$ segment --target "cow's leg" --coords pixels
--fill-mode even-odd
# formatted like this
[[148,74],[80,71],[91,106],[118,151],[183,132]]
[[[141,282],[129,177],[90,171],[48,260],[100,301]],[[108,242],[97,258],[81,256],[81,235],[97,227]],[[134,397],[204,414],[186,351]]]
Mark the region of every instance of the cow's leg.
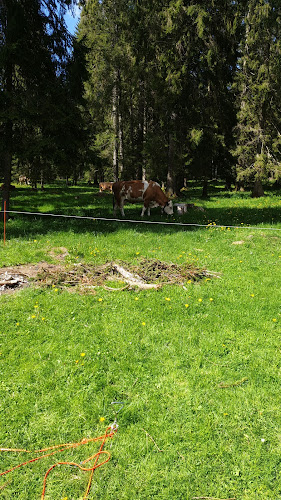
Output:
[[121,212],[121,214],[124,218],[124,204],[125,200],[123,197],[119,197],[119,195],[116,199],[114,195],[113,198],[113,214],[115,218],[117,211],[118,207],[119,208]]
[[143,218],[143,214],[144,216],[146,209],[149,217],[150,214],[150,204],[148,200],[145,200],[144,203],[141,215]]
[[113,212],[114,218],[116,216],[117,208],[118,208],[118,204],[115,200]]
[[121,213],[122,217],[126,216],[125,215],[124,211],[124,207],[125,199],[121,197],[120,203],[119,206]]
[[114,206],[113,214],[115,218],[117,210],[119,207],[122,216],[124,217],[125,216],[124,209],[122,204],[118,205],[117,201]]
[[144,205],[142,209],[141,216],[142,217],[143,217],[147,207]]

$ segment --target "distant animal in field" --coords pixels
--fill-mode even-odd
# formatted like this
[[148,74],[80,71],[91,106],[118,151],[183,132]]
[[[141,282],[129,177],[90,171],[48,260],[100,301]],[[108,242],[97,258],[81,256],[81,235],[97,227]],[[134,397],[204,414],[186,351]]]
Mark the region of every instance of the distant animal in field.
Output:
[[165,213],[169,215],[173,214],[173,205],[171,200],[166,196],[157,182],[153,181],[148,181],[134,180],[132,181],[119,181],[114,183],[112,187],[114,197],[113,201],[114,215],[116,215],[117,208],[119,208],[123,217],[124,215],[124,205],[125,201],[132,203],[143,202],[143,206],[141,214],[142,218],[144,215],[146,210],[149,217],[150,215],[150,209],[155,207],[160,206]]
[[20,175],[18,181],[19,179],[19,184],[21,185],[26,184],[26,185],[30,184],[30,179],[24,175]]
[[99,185],[99,191],[100,193],[104,191],[107,191],[112,192],[112,188],[113,182],[100,182]]

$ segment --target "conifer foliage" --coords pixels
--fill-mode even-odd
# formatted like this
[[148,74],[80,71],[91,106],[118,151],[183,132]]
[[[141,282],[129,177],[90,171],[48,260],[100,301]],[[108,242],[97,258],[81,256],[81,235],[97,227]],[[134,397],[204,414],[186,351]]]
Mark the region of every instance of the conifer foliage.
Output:
[[281,8],[279,0],[204,0],[187,2],[183,0],[81,0],[81,19],[74,39],[68,35],[64,22],[65,9],[75,3],[70,0],[0,0],[0,153],[0,173],[4,181],[3,195],[8,201],[12,170],[27,172],[34,182],[56,175],[78,179],[86,169],[90,172],[90,179],[101,180],[153,178],[164,184],[169,194],[177,194],[189,178],[202,181],[203,194],[207,195],[208,181],[213,178],[223,179],[228,187],[236,181],[253,188],[253,196],[262,194],[262,183],[270,178],[279,182],[281,177],[280,159],[281,153],[281,41]]
[[69,126],[69,110],[71,110],[71,101],[67,95],[66,74],[66,63],[71,40],[64,23],[63,17],[70,0],[1,0],[0,5],[0,127],[1,134],[0,147],[1,156],[0,173],[4,182],[2,187],[3,199],[9,202],[12,168],[16,166],[29,176],[35,187],[39,178],[46,177],[54,167],[56,161],[61,156],[63,131]]
[[280,113],[280,68],[281,45],[280,41],[281,31],[281,13],[280,2],[273,0],[261,0],[257,2],[253,0],[248,0],[243,21],[244,25],[244,35],[240,44],[240,56],[238,60],[238,68],[236,76],[236,85],[238,112],[238,123],[236,129],[236,151],[238,180],[254,182],[255,189],[253,195],[262,194],[261,183],[270,176],[279,179],[280,175],[281,130]]

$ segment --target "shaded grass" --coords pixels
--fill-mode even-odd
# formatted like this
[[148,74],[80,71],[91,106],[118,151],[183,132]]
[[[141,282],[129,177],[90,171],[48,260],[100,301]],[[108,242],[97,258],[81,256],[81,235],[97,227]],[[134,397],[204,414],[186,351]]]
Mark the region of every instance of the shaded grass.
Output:
[[[233,497],[244,500],[281,499],[280,462],[280,235],[278,231],[209,228],[192,231],[171,229],[118,226],[113,230],[100,224],[86,224],[79,228],[62,222],[60,227],[31,227],[25,222],[22,226],[26,234],[9,239],[5,248],[0,248],[0,265],[52,259],[48,251],[55,247],[67,247],[70,262],[102,263],[116,259],[137,263],[143,257],[178,263],[187,262],[222,273],[221,278],[188,284],[186,288],[171,286],[155,291],[98,292],[93,296],[70,294],[59,287],[45,290],[26,289],[13,295],[0,297],[0,334],[1,409],[0,414],[1,446],[34,449],[57,443],[78,441],[83,437],[100,435],[114,417],[110,403],[115,400],[126,402],[118,417],[120,427],[110,449],[113,460],[95,472],[90,498],[161,498],[190,499],[194,496]],[[39,498],[44,472],[54,462],[53,458],[13,472],[11,482],[1,492],[3,498]],[[64,498],[81,499],[88,479],[75,469],[61,468],[51,473],[47,486],[46,499]],[[78,450],[58,457],[79,461],[95,452],[94,446],[86,450]],[[18,456],[0,454],[1,471],[22,460]],[[222,389],[218,385],[235,383],[247,377],[244,384]],[[233,210],[231,199],[221,199],[226,210]],[[9,235],[17,222],[20,231],[19,218],[9,222]],[[216,210],[216,200],[208,200],[210,210]],[[146,432],[152,436],[162,452],[158,450]],[[279,199],[272,197],[273,212]],[[244,195],[238,210],[243,208]],[[9,477],[3,476],[0,486]]]

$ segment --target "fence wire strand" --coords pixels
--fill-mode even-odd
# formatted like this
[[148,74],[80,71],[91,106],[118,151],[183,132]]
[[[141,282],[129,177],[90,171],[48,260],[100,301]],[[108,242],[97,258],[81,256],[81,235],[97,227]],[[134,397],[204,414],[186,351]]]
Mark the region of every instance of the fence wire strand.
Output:
[[[58,217],[65,218],[90,220],[95,221],[118,222],[124,223],[149,224],[170,226],[191,227],[226,228],[241,229],[264,230],[268,230],[281,231],[281,228],[268,227],[252,226],[242,225],[238,226],[226,224],[222,225],[213,224],[211,223],[207,224],[187,223],[175,222],[157,221],[141,220],[125,219],[111,218],[88,216],[84,216],[60,214],[47,213],[41,212],[17,211],[7,210],[6,213],[14,214],[31,215],[41,216]],[[3,211],[0,212],[3,213]]]

